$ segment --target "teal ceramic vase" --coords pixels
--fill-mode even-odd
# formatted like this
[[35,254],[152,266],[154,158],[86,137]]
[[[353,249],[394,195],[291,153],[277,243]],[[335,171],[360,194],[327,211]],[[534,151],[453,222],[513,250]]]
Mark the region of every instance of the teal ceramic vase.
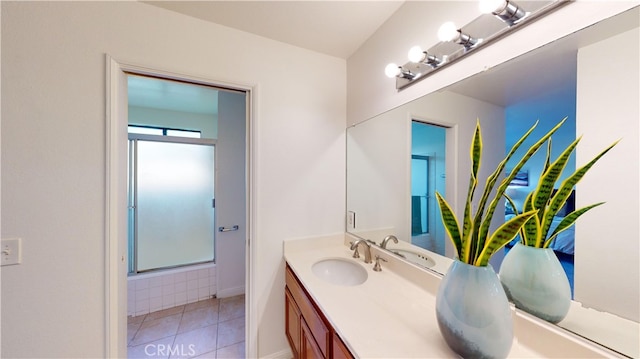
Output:
[[509,299],[514,303],[516,307],[533,315],[552,323],[557,323],[564,319],[569,311],[571,300],[571,290],[567,276],[553,250],[549,248],[536,248],[517,243],[506,255],[501,265],[500,274],[500,279]]
[[449,270],[441,281],[436,298],[436,312],[437,320],[441,333],[449,347],[463,358],[505,358],[509,354],[513,340],[513,325],[511,311],[507,298],[497,275],[491,266],[479,267],[463,263],[455,259]]

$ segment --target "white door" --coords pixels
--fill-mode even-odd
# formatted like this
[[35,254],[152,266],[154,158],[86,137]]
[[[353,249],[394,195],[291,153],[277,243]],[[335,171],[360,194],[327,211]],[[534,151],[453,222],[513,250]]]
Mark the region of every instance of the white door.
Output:
[[246,218],[246,193],[247,189],[246,174],[246,143],[247,95],[243,92],[220,91],[218,101],[218,140],[216,150],[216,247],[217,297],[227,297],[245,293],[245,253],[247,237]]

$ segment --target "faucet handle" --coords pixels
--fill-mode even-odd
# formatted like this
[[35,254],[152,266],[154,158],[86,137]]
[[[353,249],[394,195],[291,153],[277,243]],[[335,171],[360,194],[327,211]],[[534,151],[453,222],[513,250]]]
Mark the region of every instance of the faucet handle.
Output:
[[357,247],[356,245],[354,249],[354,242],[352,241],[351,243],[350,241],[351,249],[355,250],[354,251],[353,256],[351,257],[356,258],[360,258],[360,256],[358,250],[358,245]]
[[373,270],[378,272],[382,271],[381,265],[380,264],[380,260],[387,262],[387,260],[379,255],[376,255],[375,257],[376,259],[375,264]]

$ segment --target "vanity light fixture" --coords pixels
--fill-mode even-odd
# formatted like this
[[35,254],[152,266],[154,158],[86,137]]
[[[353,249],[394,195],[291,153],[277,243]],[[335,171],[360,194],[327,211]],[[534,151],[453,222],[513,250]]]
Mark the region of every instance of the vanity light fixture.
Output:
[[453,22],[444,22],[440,27],[438,31],[438,37],[440,41],[447,42],[454,42],[463,46],[468,50],[474,47],[482,41],[482,39],[478,39],[471,36],[465,33],[460,29],[459,30]]
[[422,63],[430,66],[434,68],[444,62],[444,58],[440,58],[435,55],[431,54],[426,51],[423,51],[420,46],[413,46],[408,53],[408,58],[410,62],[415,63]]
[[512,26],[530,14],[513,1],[509,0],[479,0],[479,8],[482,13],[487,14],[492,14],[506,23],[510,26]]
[[[414,46],[408,53],[409,61],[403,65],[391,64],[387,65],[385,72],[388,77],[395,78],[395,89],[400,90],[429,76],[447,66],[469,55],[473,52],[499,39],[569,3],[575,0],[547,0],[527,1],[526,10],[511,0],[479,0],[479,8],[484,13],[461,28],[457,27],[452,21],[442,24],[438,31],[439,42],[426,50],[422,50],[419,46]],[[478,35],[474,37],[469,33]]]
[[404,69],[402,66],[398,66],[398,65],[394,63],[391,63],[386,66],[385,71],[386,76],[390,78],[394,78],[394,77],[412,80],[417,76],[409,70]]

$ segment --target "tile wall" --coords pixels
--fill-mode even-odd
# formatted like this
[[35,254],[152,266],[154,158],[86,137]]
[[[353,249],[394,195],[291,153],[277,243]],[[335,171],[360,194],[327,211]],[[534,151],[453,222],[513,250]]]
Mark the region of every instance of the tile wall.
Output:
[[128,277],[128,316],[137,316],[160,310],[207,299],[216,294],[216,270],[215,263],[191,266],[151,273],[132,276]]

